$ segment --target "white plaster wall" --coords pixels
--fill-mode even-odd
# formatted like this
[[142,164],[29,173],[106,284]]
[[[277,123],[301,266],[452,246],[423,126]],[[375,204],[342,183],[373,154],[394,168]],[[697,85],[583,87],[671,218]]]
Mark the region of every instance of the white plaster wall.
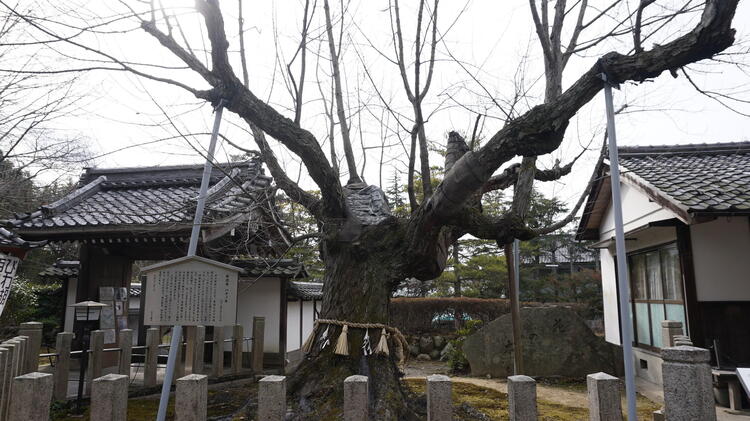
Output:
[[[248,337],[252,336],[252,325],[253,317],[258,316],[265,317],[264,348],[264,353],[279,353],[280,305],[281,281],[277,278],[262,278],[253,283],[240,281],[238,287],[237,319],[237,323],[243,325],[244,336]],[[226,328],[225,337],[231,334],[231,328]]]
[[[600,255],[604,314],[605,338],[608,342],[619,345],[620,343],[617,287],[615,270],[616,252],[613,244],[610,248],[600,249]],[[674,218],[675,214],[652,201],[638,189],[626,183],[621,184],[624,229],[626,233],[651,222]],[[654,227],[626,236],[626,247],[628,252],[670,242],[676,240],[676,232],[674,227]],[[614,235],[614,214],[610,203],[602,222],[600,229],[600,241],[610,240]]]
[[[648,196],[643,193],[636,187],[631,185],[626,182],[621,182],[621,191],[624,228],[625,232],[646,224],[652,221],[674,218],[676,215],[672,212],[663,208],[658,204],[650,200]],[[612,208],[610,204],[600,226],[600,239],[608,239],[614,236],[614,218]]]
[[750,301],[750,227],[747,217],[721,217],[712,221],[691,226],[691,239],[693,251],[693,260],[695,272],[697,299],[701,301]]
[[605,334],[605,338],[608,342],[619,345],[620,344],[619,327],[619,319],[617,303],[617,286],[616,281],[614,257],[608,249],[601,249],[600,254],[603,301],[603,314]]
[[68,289],[66,292],[66,305],[64,327],[64,332],[73,332],[74,324],[74,308],[70,306],[76,303],[76,297],[78,278],[69,278],[68,283]]
[[287,352],[298,350],[313,330],[314,319],[313,301],[303,301],[302,312],[303,310],[302,338],[300,343],[300,305],[299,301],[289,301],[287,313]]

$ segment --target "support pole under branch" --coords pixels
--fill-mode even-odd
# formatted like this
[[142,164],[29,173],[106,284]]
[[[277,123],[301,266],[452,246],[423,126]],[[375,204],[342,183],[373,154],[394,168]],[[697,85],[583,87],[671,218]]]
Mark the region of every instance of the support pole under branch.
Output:
[[625,246],[620,186],[619,161],[616,138],[612,89],[612,85],[607,79],[606,74],[600,75],[604,81],[604,88],[606,108],[608,145],[610,166],[612,202],[614,215],[617,273],[620,304],[620,322],[626,385],[626,392],[628,412],[628,420],[637,420],[636,405],[636,394],[634,364],[632,345],[632,321],[629,313],[630,305],[630,298],[628,270],[626,255],[627,251]]
[[[200,232],[205,205],[207,192],[213,165],[214,154],[225,100],[222,99],[215,109],[215,117],[208,152],[206,156],[193,224],[187,256],[195,256]],[[182,329],[182,325],[176,325],[172,327],[172,333],[165,375],[163,381],[162,389],[157,417],[157,421],[165,421],[169,397],[175,366],[178,346],[181,346]]]

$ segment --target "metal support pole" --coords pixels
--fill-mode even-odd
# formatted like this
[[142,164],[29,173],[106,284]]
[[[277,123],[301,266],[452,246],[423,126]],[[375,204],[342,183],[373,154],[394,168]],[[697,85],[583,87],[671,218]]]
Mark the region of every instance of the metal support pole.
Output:
[[606,75],[601,74],[604,84],[604,88],[606,108],[608,144],[610,165],[612,202],[613,203],[616,247],[617,275],[619,281],[620,317],[622,342],[626,385],[626,392],[629,420],[637,420],[636,405],[636,395],[633,353],[632,348],[632,322],[630,316],[630,298],[628,270],[625,245],[620,187],[619,161],[617,148],[612,91],[612,86],[607,80]]
[[[196,256],[197,247],[210,177],[212,170],[214,153],[218,135],[225,100],[222,99],[215,109],[215,117],[208,152],[206,157],[196,209],[187,256]],[[165,420],[171,386],[173,378],[176,361],[177,347],[181,346],[182,326],[178,325],[172,327],[172,333],[167,364],[162,389],[157,417],[157,421],[163,421]]]
[[514,359],[514,374],[518,375],[524,373],[523,354],[519,294],[519,282],[520,278],[519,273],[519,246],[520,242],[516,239],[512,244],[505,247],[506,257],[509,269],[509,289],[508,293],[510,301]]

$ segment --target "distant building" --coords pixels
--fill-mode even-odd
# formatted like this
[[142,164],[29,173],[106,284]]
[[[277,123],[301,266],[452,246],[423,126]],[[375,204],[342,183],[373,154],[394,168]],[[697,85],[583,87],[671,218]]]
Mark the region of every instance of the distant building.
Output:
[[[692,145],[627,147],[619,149],[621,172],[621,195],[631,294],[630,309],[634,323],[635,366],[639,377],[661,384],[661,320],[680,320],[696,346],[712,348],[713,364],[727,367],[750,366],[750,224],[750,142]],[[596,169],[599,176],[587,201],[577,233],[577,239],[596,241],[594,246],[600,249],[606,341],[621,344],[621,328],[618,316],[618,280],[615,267],[614,224],[611,206],[611,181],[607,163]]]
[[[203,168],[202,164],[177,166],[102,169],[92,168],[86,169],[76,190],[59,200],[29,213],[19,214],[4,224],[27,240],[78,244],[80,262],[60,262],[45,271],[43,275],[66,280],[67,305],[86,300],[100,300],[108,290],[128,290],[129,304],[117,310],[114,326],[99,327],[115,331],[127,327],[137,331],[140,345],[144,342],[145,334],[139,305],[134,304],[142,295],[140,285],[131,284],[133,261],[167,261],[186,254]],[[291,280],[307,277],[304,267],[295,261],[280,258],[291,244],[275,205],[271,178],[265,175],[259,160],[216,165],[212,172],[197,255],[243,267],[239,285],[237,322],[243,325],[246,337],[251,334],[253,316],[266,317],[264,353],[269,354],[269,360],[281,363],[285,358],[290,338],[298,342],[300,313],[293,307],[299,305],[299,297]],[[310,331],[315,313],[312,309],[303,314],[303,325]],[[72,313],[67,312],[64,329],[72,330]],[[287,317],[295,318],[291,333],[287,328]],[[301,300],[318,300],[320,293],[313,299],[307,294]],[[291,315],[288,308],[289,296],[293,299]]]

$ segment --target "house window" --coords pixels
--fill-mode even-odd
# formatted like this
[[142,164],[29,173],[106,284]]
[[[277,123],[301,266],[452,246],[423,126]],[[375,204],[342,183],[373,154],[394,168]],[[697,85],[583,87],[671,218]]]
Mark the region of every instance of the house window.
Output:
[[630,272],[632,311],[635,344],[639,346],[657,348],[662,348],[661,331],[661,321],[666,320],[674,320],[682,322],[684,327],[686,321],[681,271],[678,251],[675,244],[671,243],[657,248],[628,254]]

